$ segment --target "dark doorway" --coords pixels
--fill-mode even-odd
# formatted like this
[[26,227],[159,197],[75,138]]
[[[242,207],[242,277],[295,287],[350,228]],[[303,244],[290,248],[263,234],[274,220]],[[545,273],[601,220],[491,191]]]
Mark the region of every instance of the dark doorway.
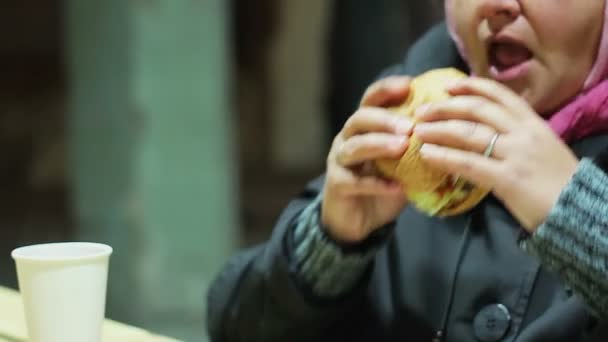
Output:
[[0,107],[0,226],[0,285],[16,286],[16,277],[9,251],[19,245],[54,240],[65,240],[72,234],[72,227],[69,206],[65,143],[65,124],[66,82],[63,58],[63,2],[59,0],[51,0],[38,3],[12,1],[4,4],[0,16]]

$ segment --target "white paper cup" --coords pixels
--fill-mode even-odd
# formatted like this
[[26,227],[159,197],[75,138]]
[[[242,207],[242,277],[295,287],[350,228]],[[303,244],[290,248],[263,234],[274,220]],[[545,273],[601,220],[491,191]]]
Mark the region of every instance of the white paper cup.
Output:
[[11,253],[16,264],[19,286],[23,301],[27,328],[30,342],[100,342],[103,321],[105,316],[106,293],[109,258],[112,252],[112,247],[102,244],[73,242],[75,243],[59,243],[35,245],[18,248]]

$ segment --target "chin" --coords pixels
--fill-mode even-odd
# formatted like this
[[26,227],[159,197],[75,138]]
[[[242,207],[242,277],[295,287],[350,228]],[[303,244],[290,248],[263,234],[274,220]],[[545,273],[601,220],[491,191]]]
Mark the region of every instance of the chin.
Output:
[[529,74],[519,79],[508,81],[499,81],[492,78],[489,72],[490,65],[484,63],[475,68],[473,68],[475,76],[490,79],[505,86],[521,97],[538,113],[545,113],[545,115],[541,114],[542,117],[552,112],[552,107],[550,103],[549,103],[553,97],[544,100],[540,90],[543,89],[542,83],[538,74],[539,70],[534,68],[539,66],[532,66]]

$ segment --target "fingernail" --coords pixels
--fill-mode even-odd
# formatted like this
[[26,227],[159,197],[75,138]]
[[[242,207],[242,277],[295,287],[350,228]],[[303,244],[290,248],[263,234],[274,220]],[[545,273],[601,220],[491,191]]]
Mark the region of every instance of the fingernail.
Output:
[[392,89],[392,90],[396,89],[400,89],[407,85],[407,80],[408,79],[392,77],[394,78],[390,78],[386,79],[383,85],[386,88]]
[[399,118],[396,120],[395,127],[395,132],[398,134],[406,134],[406,135],[410,133],[413,126],[411,121],[407,119]]
[[391,146],[397,149],[400,149],[407,141],[407,137],[396,137],[394,138],[393,139],[393,143],[392,141]]
[[429,107],[430,109],[430,104],[425,104],[421,105],[416,109],[415,114],[416,117],[420,117],[424,116],[427,111],[428,113]]
[[431,157],[437,154],[438,150],[438,149],[435,145],[429,144],[423,144],[420,149],[420,152],[421,156],[426,157]]
[[462,85],[463,81],[464,80],[458,79],[454,80],[452,80],[448,82],[445,89],[448,90],[450,90],[454,88],[457,88]]

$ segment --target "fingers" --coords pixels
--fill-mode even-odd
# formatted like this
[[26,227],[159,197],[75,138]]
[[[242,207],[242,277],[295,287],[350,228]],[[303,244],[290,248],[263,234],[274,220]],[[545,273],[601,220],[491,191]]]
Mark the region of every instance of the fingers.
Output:
[[500,133],[508,132],[514,128],[518,123],[502,106],[478,96],[470,96],[464,95],[462,96],[457,96],[441,102],[420,107],[415,114],[418,120],[427,122],[452,119],[461,120],[472,121],[485,124],[491,127]]
[[407,135],[410,133],[413,126],[410,119],[396,115],[384,109],[369,107],[363,107],[358,110],[347,120],[342,131],[343,138],[348,139],[355,135],[370,132],[383,132],[403,135]]
[[362,163],[366,161],[374,160],[380,158],[397,158],[403,154],[407,148],[408,138],[405,136],[400,136],[384,133],[369,133],[367,134],[354,136],[344,142],[337,147],[336,156],[337,163],[344,167],[351,167]]
[[[421,139],[423,143],[428,143],[461,150],[465,150],[479,153],[483,153],[488,146],[496,132],[489,126],[470,121],[456,120],[447,120],[434,122],[417,124],[414,130],[414,134]],[[493,149],[493,156],[499,159],[502,159],[501,150],[498,146]]]
[[333,172],[329,172],[327,180],[329,186],[340,195],[349,196],[361,195],[378,196],[395,196],[403,193],[402,187],[398,182],[384,179],[374,176],[359,176],[352,173],[347,169],[337,169]]
[[392,102],[400,103],[404,101],[409,91],[410,78],[403,76],[395,76],[384,79],[373,84],[369,87],[362,99],[361,106],[346,122],[342,131],[343,138],[347,139],[355,135],[370,132],[382,132],[407,135],[411,132],[412,124],[410,119],[398,116],[387,110],[379,107],[386,106]]
[[[413,126],[410,120],[378,107],[388,107],[400,104],[405,100],[409,93],[410,78],[400,76],[386,78],[371,85],[366,91],[361,102],[361,108],[347,120],[342,130],[335,140],[328,157],[328,164],[327,183],[334,190],[344,195],[397,196],[403,195],[401,185],[397,182],[384,179],[375,175],[373,168],[372,160],[380,158],[397,158],[405,152],[408,141],[407,137],[411,132]],[[372,170],[366,173],[365,166]]]
[[505,179],[500,162],[496,159],[483,157],[477,153],[467,151],[463,151],[431,144],[424,144],[420,151],[422,158],[431,166],[451,174],[459,175],[477,185],[485,188],[492,189],[500,185],[500,179]]
[[505,86],[492,80],[481,78],[471,77],[450,85],[448,92],[454,96],[458,95],[479,96],[501,105],[507,108],[513,108],[512,114],[515,117],[523,117],[526,113],[530,112],[529,107],[526,101],[511,90]]
[[367,89],[361,100],[361,106],[365,106],[386,107],[399,104],[405,100],[409,92],[410,78],[405,76],[392,76],[373,83],[368,89]]
[[395,196],[403,193],[401,186],[398,182],[384,179],[378,176],[372,160],[382,158],[397,158],[403,154],[407,148],[408,136],[399,136],[387,133],[367,133],[344,140],[341,135],[337,136],[328,157],[327,185],[336,192],[346,196],[357,195],[382,196]]

